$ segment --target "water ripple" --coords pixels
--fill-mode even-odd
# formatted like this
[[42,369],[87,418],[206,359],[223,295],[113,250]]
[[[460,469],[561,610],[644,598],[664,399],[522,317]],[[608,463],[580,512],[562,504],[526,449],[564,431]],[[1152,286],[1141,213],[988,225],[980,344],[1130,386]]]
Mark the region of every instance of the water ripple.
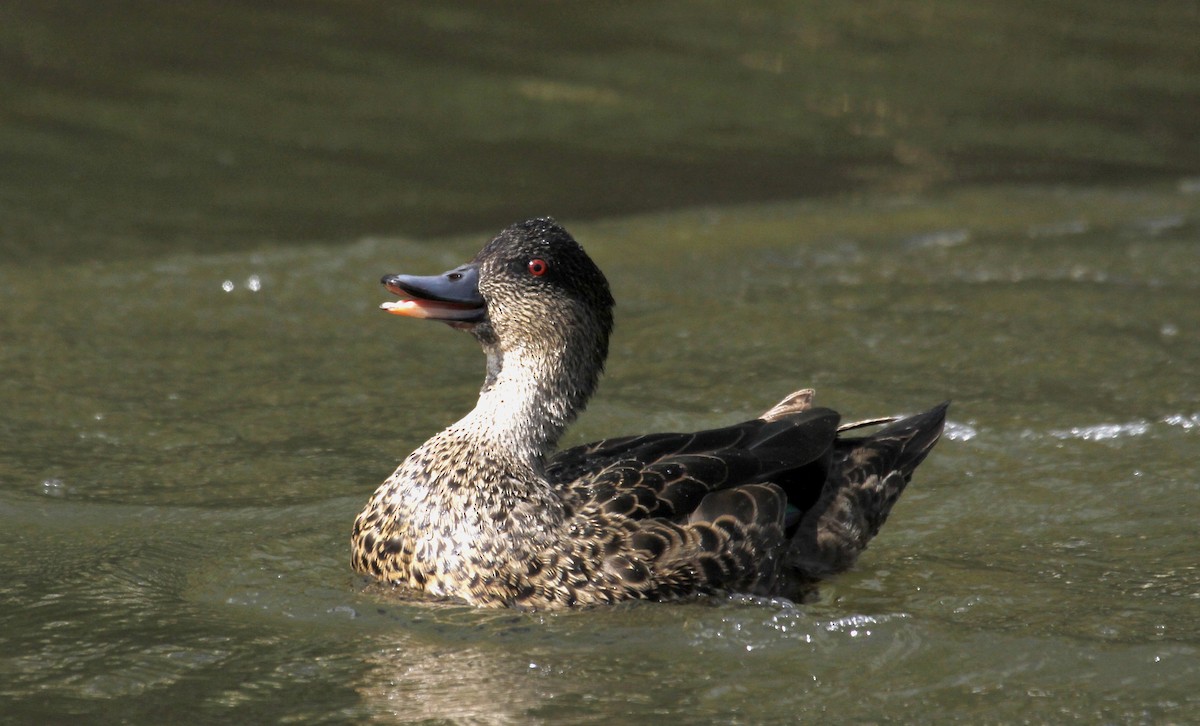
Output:
[[1174,414],[1163,418],[1162,422],[1169,425],[1179,427],[1185,430],[1190,430],[1200,428],[1200,413],[1194,413],[1190,415],[1180,414]]
[[947,439],[955,441],[968,441],[974,439],[978,434],[977,428],[971,425],[967,424],[948,420],[945,424],[944,435]]
[[[1028,439],[1037,439],[1045,435],[1061,440],[1106,441],[1119,439],[1140,437],[1151,433],[1159,426],[1169,426],[1189,431],[1200,429],[1200,413],[1185,414],[1177,413],[1164,416],[1156,420],[1138,419],[1125,422],[1108,422],[1049,430],[1044,433],[1030,429],[1023,431],[1020,437]],[[976,431],[969,426],[970,435],[956,437],[948,423],[947,434],[950,438],[958,440],[968,440],[974,437]]]
[[1107,423],[1063,429],[1049,430],[1049,435],[1058,439],[1081,439],[1091,441],[1100,441],[1126,437],[1140,436],[1149,432],[1151,426],[1150,422],[1141,420],[1125,423]]

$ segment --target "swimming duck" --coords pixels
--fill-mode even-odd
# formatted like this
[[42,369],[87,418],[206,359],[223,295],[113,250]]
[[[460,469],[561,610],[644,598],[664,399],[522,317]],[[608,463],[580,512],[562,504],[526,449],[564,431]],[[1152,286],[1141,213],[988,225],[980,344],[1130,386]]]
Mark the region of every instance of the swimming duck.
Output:
[[607,357],[614,302],[605,276],[564,228],[548,217],[515,224],[494,238],[468,263],[437,276],[387,275],[381,283],[403,299],[380,306],[395,315],[439,321],[473,334],[487,355],[486,375],[475,409],[411,453],[376,491],[352,526],[352,563],[355,571],[426,594],[481,606],[553,609],[634,599],[666,600],[695,595],[727,593],[803,595],[820,579],[849,568],[881,526],[918,465],[941,436],[947,403],[906,419],[868,421],[861,424],[889,423],[871,435],[846,436],[862,424],[841,425],[836,412],[812,406],[812,390],[800,390],[754,420],[696,433],[661,433],[608,439],[555,452],[556,442],[593,394]]

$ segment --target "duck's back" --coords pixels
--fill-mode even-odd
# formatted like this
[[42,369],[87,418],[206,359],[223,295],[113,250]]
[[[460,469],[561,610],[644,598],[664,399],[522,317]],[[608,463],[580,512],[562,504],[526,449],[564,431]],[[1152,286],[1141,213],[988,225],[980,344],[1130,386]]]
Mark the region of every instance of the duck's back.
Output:
[[[850,567],[887,516],[916,467],[939,438],[944,418],[945,406],[891,424],[869,437],[838,438],[839,414],[826,408],[802,409],[690,434],[664,433],[604,440],[562,451],[547,461],[547,475],[577,507],[599,511],[638,529],[633,549],[642,551],[652,568],[691,567],[699,578],[677,586],[702,592],[735,591],[797,595],[817,579]],[[630,594],[660,598],[682,594],[667,576],[661,591]]]
[[833,454],[839,416],[829,409],[811,409],[780,420],[753,419],[735,425],[691,433],[661,433],[601,440],[559,452],[547,462],[546,475],[551,481],[574,491],[576,496],[587,501],[628,503],[628,514],[637,518],[660,517],[684,522],[693,513],[708,493],[747,484],[785,479],[796,504],[810,506],[818,499]]

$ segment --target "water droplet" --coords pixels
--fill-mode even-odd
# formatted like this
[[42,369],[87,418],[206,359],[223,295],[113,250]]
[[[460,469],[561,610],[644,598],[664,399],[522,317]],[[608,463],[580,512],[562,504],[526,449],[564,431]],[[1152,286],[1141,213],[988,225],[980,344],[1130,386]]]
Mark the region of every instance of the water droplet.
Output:
[[58,478],[51,477],[42,481],[40,485],[40,491],[42,495],[58,498],[64,497],[68,494],[68,490],[64,481]]
[[225,280],[222,284],[223,291],[227,293],[231,292],[235,289],[235,285],[232,280]]
[[261,280],[259,276],[255,274],[248,276],[245,285],[252,292],[257,292],[261,290]]

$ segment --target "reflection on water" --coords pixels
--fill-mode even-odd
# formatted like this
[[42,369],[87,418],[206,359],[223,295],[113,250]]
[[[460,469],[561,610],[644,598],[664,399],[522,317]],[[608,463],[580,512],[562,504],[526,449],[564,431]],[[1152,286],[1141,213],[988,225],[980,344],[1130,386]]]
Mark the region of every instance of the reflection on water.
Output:
[[[467,643],[437,646],[407,637],[397,637],[391,643],[379,642],[373,645],[378,649],[365,655],[364,662],[368,667],[355,687],[377,719],[445,720],[450,722],[505,723],[527,723],[533,706],[551,694],[540,692],[537,681],[528,676],[540,667],[534,662],[526,662],[498,653],[493,648],[476,648]],[[492,638],[495,633],[481,632],[481,637]]]

